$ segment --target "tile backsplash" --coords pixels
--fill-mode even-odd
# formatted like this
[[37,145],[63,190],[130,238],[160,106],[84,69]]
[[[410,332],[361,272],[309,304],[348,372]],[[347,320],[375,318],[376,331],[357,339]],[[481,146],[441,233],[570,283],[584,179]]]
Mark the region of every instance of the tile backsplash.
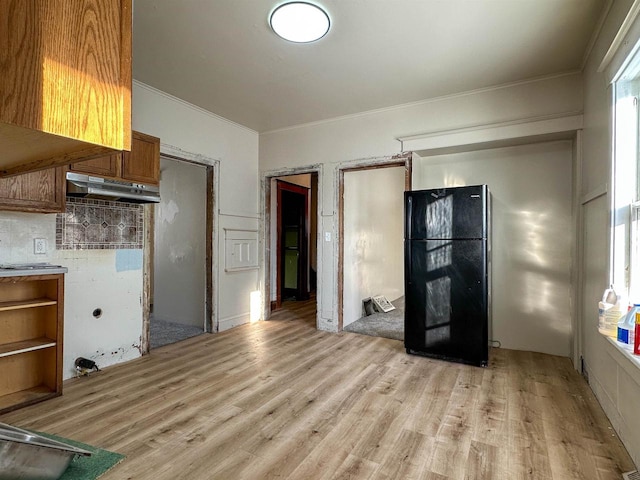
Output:
[[56,221],[56,249],[71,250],[96,249],[141,249],[143,245],[143,206],[138,204],[91,199],[67,197],[66,204],[66,213],[57,214]]

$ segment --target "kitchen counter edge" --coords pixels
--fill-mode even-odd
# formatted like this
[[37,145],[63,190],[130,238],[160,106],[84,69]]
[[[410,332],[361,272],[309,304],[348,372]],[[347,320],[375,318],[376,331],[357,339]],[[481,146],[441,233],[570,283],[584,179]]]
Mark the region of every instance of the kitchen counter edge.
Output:
[[42,275],[60,274],[64,274],[68,272],[68,268],[64,267],[59,267],[57,268],[50,268],[28,269],[19,270],[7,269],[0,269],[0,278],[7,277],[27,276]]

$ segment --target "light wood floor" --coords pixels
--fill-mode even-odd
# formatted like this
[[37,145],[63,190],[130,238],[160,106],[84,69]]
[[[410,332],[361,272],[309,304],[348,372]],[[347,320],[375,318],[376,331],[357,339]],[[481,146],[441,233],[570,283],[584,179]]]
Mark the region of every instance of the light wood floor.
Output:
[[332,334],[315,330],[313,302],[298,303],[266,322],[242,326],[220,334],[204,335],[155,350],[149,356],[65,383],[65,396],[1,416],[0,421],[68,437],[125,454],[128,458],[100,480],[225,479],[474,479],[621,479],[621,473],[635,468],[588,387],[565,358],[494,348],[488,368],[482,369],[407,355],[400,341],[348,333]]

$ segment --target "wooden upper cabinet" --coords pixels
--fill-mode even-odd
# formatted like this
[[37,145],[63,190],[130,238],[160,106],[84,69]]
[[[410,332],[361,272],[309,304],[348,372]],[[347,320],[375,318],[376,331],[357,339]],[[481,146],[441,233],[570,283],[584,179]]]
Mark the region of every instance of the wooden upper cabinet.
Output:
[[68,167],[71,171],[104,177],[108,177],[119,178],[121,175],[121,166],[122,156],[121,152],[116,154],[108,155],[90,160],[74,163]]
[[58,167],[0,179],[0,210],[8,210],[28,212],[50,213],[65,212],[65,167]]
[[122,178],[130,181],[148,184],[159,185],[160,155],[160,138],[133,131],[133,136],[131,152],[123,152],[122,171]]
[[0,0],[0,64],[3,70],[0,79],[0,175],[9,175],[42,169],[130,149],[131,137],[131,0],[40,0],[36,1]]
[[132,145],[131,152],[122,152],[72,164],[69,169],[76,172],[107,178],[126,180],[134,182],[155,185],[159,185],[160,147],[160,139],[149,135],[134,131],[132,135]]

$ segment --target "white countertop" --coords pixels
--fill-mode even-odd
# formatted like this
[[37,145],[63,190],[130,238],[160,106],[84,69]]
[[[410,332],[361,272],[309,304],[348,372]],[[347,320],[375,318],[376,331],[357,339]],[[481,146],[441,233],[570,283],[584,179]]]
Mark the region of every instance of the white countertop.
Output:
[[46,264],[21,264],[17,265],[0,265],[0,277],[29,276],[36,275],[59,274],[67,273],[68,269],[62,266]]

